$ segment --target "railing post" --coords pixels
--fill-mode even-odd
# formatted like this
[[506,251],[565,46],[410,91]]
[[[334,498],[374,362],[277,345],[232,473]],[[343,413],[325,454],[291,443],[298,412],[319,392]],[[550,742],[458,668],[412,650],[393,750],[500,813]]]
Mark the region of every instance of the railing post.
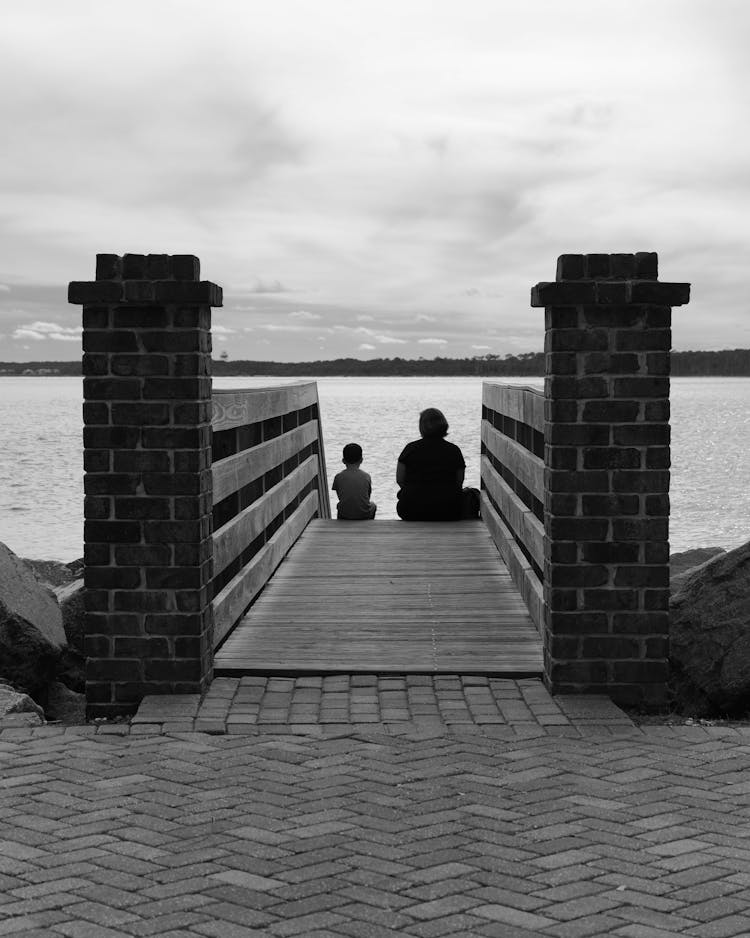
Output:
[[84,443],[85,494],[86,688],[88,716],[109,716],[131,713],[145,694],[202,692],[211,678],[213,654],[210,585],[212,570],[211,513],[211,306],[222,305],[221,289],[212,283],[199,281],[199,259],[189,255],[105,255],[97,255],[96,281],[70,283],[69,302],[83,305]]
[[608,694],[617,702],[655,707],[665,701],[668,676],[669,594],[669,546],[668,539],[670,446],[669,399],[671,307],[689,302],[689,283],[658,283],[656,253],[564,255],[558,259],[557,282],[537,284],[532,291],[532,306],[545,306],[545,554],[544,589],[546,612],[544,647],[546,683],[553,692],[595,692]]

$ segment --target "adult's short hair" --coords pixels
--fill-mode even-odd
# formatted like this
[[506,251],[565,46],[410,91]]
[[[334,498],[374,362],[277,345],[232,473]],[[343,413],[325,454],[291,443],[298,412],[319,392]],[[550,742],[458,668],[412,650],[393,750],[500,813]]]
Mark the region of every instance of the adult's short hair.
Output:
[[347,464],[357,463],[362,461],[363,455],[362,449],[360,445],[356,443],[347,443],[343,449],[343,461]]
[[420,413],[419,424],[419,429],[420,433],[423,438],[441,438],[447,435],[449,425],[444,415],[439,409],[433,408],[427,408]]

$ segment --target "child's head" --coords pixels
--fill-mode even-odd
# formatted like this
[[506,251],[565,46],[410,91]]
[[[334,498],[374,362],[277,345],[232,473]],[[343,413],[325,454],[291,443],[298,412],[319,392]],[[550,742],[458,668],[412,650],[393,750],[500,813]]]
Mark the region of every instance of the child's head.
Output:
[[361,445],[354,443],[349,443],[344,446],[343,451],[343,462],[347,465],[358,465],[362,462],[363,456]]

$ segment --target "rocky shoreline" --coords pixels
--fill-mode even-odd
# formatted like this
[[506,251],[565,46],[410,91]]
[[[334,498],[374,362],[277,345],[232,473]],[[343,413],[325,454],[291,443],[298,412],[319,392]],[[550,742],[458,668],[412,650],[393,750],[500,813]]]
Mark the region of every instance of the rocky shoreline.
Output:
[[[729,724],[750,725],[750,541],[731,551],[709,546],[670,555],[672,703],[669,712],[657,714],[629,712],[636,723]],[[46,722],[73,725],[85,723],[83,561],[64,562],[20,558],[0,542],[0,720],[6,725],[31,726]]]
[[85,723],[83,560],[67,563],[51,560],[30,560],[18,557],[0,542],[0,717],[5,725],[38,725],[45,722],[72,724]]

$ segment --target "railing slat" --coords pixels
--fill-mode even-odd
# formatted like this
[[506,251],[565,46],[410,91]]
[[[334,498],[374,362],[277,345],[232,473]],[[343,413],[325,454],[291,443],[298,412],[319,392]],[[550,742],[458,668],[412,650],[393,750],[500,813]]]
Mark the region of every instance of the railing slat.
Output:
[[498,550],[510,573],[512,580],[518,589],[539,632],[543,635],[544,612],[543,587],[533,568],[516,543],[511,532],[494,509],[484,491],[481,496],[481,505],[482,517]]
[[482,441],[497,459],[510,470],[523,485],[530,490],[539,501],[544,502],[544,460],[534,455],[524,447],[498,431],[485,421],[481,423],[481,437]]
[[280,465],[313,442],[318,438],[318,428],[317,421],[313,420],[253,448],[229,456],[212,464],[213,486],[213,498],[215,504],[252,482],[268,471]]
[[526,387],[519,387],[496,384],[484,382],[483,387],[483,405],[497,413],[515,420],[529,425],[540,433],[544,433],[544,395],[537,389]]
[[246,508],[231,519],[213,535],[214,565],[214,574],[218,573],[239,556],[246,547],[261,534],[270,523],[317,474],[317,455],[312,455],[286,477]]
[[544,393],[534,390],[524,395],[524,421],[540,433],[544,433],[545,416],[544,397]]
[[540,569],[544,568],[544,525],[518,497],[494,468],[486,457],[481,458],[481,475],[487,490],[507,521],[511,529],[533,558]]
[[305,408],[318,402],[317,386],[315,382],[310,382],[277,387],[233,391],[217,389],[213,390],[213,409],[212,428],[216,432],[254,423]]
[[318,509],[318,492],[312,492],[305,498],[297,509],[262,549],[224,588],[212,602],[214,617],[214,649],[219,645],[243,614],[252,601],[264,586]]

